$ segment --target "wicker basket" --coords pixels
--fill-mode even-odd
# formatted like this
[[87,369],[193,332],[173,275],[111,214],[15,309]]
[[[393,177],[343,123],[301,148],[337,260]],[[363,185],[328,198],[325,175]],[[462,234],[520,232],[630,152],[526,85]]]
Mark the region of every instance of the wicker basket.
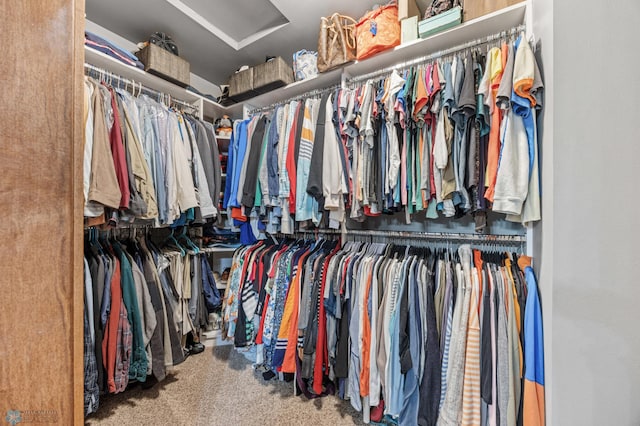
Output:
[[507,7],[520,2],[522,0],[463,0],[463,22],[465,22]]
[[253,80],[254,70],[252,67],[247,69],[233,74],[229,79],[229,98],[237,103],[255,96],[257,93],[253,91],[254,84]]
[[275,89],[276,88],[290,84],[294,82],[294,76],[292,68],[280,57],[277,57],[269,61],[258,65],[253,68],[253,90],[259,93],[264,93]]
[[145,47],[135,54],[145,66],[145,70],[162,78],[184,87],[190,85],[190,63],[154,44],[150,43]]

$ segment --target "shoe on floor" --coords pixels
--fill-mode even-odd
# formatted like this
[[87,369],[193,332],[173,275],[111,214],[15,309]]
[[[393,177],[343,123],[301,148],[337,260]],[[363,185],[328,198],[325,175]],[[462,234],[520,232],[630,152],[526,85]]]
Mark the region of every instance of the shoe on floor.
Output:
[[202,343],[198,342],[194,342],[192,346],[189,349],[190,354],[197,354],[201,353],[205,350],[205,346]]

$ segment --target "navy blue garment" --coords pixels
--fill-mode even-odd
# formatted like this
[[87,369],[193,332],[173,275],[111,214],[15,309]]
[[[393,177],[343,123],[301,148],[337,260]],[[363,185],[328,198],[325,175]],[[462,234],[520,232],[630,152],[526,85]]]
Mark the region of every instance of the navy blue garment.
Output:
[[221,305],[222,301],[210,266],[205,256],[201,256],[202,285],[202,289],[206,307],[209,314]]
[[428,259],[426,291],[426,304],[427,336],[423,350],[426,355],[423,376],[420,383],[420,399],[418,415],[418,425],[423,426],[433,426],[437,423],[441,388],[441,372],[440,353],[436,320],[434,295],[435,289],[435,272],[436,259],[432,256]]

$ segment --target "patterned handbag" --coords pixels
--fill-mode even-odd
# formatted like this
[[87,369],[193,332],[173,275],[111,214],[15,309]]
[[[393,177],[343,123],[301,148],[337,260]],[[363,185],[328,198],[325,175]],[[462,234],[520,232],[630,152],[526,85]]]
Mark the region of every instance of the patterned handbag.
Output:
[[341,65],[355,60],[356,56],[356,51],[355,28],[356,22],[353,18],[335,13],[331,17],[321,17],[321,26],[318,39],[318,48],[317,67],[320,72],[324,72],[337,67]]
[[298,81],[315,77],[318,73],[317,60],[318,56],[317,52],[309,51],[303,49],[293,54],[293,69],[296,81]]
[[401,42],[401,25],[398,19],[398,6],[394,0],[391,3],[369,12],[362,17],[356,25],[357,47],[357,59],[362,60],[382,51],[398,46]]
[[433,0],[430,6],[426,9],[424,16],[424,20],[434,16],[451,9],[457,6],[461,6],[460,0]]

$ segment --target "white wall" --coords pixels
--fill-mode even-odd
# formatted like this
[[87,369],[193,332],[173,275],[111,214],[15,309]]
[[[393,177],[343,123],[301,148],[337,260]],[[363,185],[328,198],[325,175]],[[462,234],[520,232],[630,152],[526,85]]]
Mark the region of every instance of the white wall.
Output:
[[546,83],[553,84],[551,110],[546,111],[543,148],[544,220],[540,228],[542,246],[540,276],[543,295],[547,352],[547,417],[550,425],[640,425],[640,282],[636,271],[640,263],[640,230],[638,189],[640,182],[640,59],[637,52],[640,27],[640,1],[599,2],[534,0],[535,31],[542,44]]

